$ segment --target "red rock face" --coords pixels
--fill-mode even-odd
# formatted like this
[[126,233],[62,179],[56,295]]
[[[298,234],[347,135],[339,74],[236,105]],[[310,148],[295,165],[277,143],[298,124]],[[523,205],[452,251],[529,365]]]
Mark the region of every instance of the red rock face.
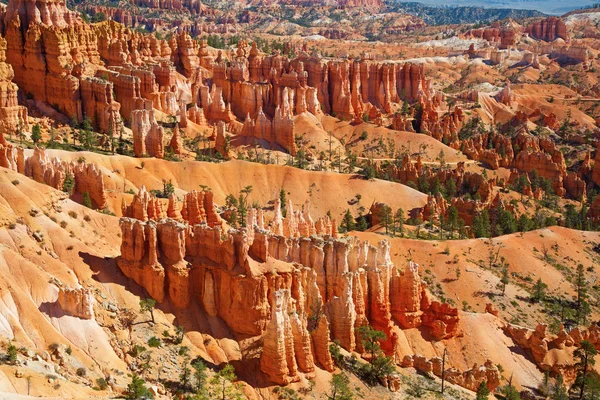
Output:
[[[362,345],[356,335],[356,327],[369,323],[387,334],[388,340],[381,345],[391,355],[397,351],[398,326],[425,327],[439,340],[457,335],[458,310],[436,302],[430,302],[418,276],[417,267],[414,263],[401,275],[391,263],[388,243],[383,241],[374,246],[354,239],[341,241],[329,237],[289,238],[272,234],[261,228],[264,224],[262,215],[254,210],[248,212],[248,226],[240,231],[231,230],[225,235],[221,230],[204,224],[188,225],[169,220],[143,222],[125,217],[121,221],[123,243],[118,264],[122,271],[148,290],[159,302],[167,298],[177,307],[187,307],[194,298],[198,299],[208,314],[222,319],[234,332],[263,338],[261,369],[272,383],[286,384],[299,379],[298,371],[311,372],[316,362],[331,371],[332,365],[326,342],[336,339],[348,350],[361,349]],[[202,212],[196,208],[202,194],[191,192],[186,199],[182,212],[184,219],[203,221]],[[291,267],[276,274],[260,272],[265,270],[255,266],[270,260],[275,259]],[[300,226],[310,226],[307,204]],[[295,219],[301,216],[288,208],[288,213]],[[208,192],[204,194],[205,209],[207,202]],[[301,228],[306,233],[311,228]]]
[[560,17],[547,17],[549,18],[534,22],[526,28],[527,33],[533,38],[550,42],[560,38],[566,41],[569,40],[566,24]]
[[7,44],[6,40],[0,37],[0,145],[5,143],[3,135],[20,130],[24,133],[30,129],[27,116],[27,110],[24,106],[19,106],[17,97],[18,89],[17,85],[12,82],[14,76],[14,72],[11,66],[6,63],[6,52]]
[[[539,324],[534,331],[524,327],[508,324],[504,329],[505,333],[519,346],[530,353],[537,365],[545,370],[549,370],[553,374],[564,374],[566,382],[571,382],[575,379],[576,373],[576,369],[573,364],[566,362],[558,362],[563,357],[569,357],[573,350],[578,347],[583,340],[589,341],[597,348],[600,344],[598,340],[599,336],[599,329],[594,323],[588,328],[573,328],[568,334],[562,326],[557,335],[547,333],[547,325]],[[554,354],[547,356],[551,350]],[[565,353],[565,356],[560,355],[561,351]]]
[[44,183],[59,190],[63,190],[65,179],[69,174],[75,181],[74,192],[82,195],[87,192],[90,196],[93,206],[103,210],[106,206],[106,195],[104,189],[103,173],[93,164],[61,161],[59,158],[51,158],[46,154],[44,149],[36,147],[31,157],[25,157],[22,148],[15,148],[10,145],[4,146],[0,145],[0,166],[12,169],[29,177],[38,182]]
[[506,49],[515,45],[517,41],[521,34],[521,30],[516,30],[511,27],[492,27],[486,28],[473,29],[467,32],[467,36],[481,38],[490,42],[498,43],[500,49]]
[[27,27],[31,24],[41,23],[47,26],[55,26],[60,28],[83,23],[78,14],[67,9],[65,2],[58,0],[19,0],[15,1],[10,1],[7,7],[4,19],[5,24],[18,18],[23,26]]
[[174,155],[181,155],[182,153],[182,149],[181,136],[180,132],[179,125],[176,125],[173,131],[173,134],[171,139],[169,143],[169,146]]

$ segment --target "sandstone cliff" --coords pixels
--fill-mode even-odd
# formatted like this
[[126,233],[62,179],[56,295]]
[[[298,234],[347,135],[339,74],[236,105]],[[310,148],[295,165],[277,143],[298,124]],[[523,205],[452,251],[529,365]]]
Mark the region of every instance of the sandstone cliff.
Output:
[[[288,238],[276,235],[262,229],[262,217],[251,211],[246,228],[225,233],[217,226],[183,224],[170,220],[144,222],[127,218],[121,219],[122,237],[121,256],[117,262],[123,272],[145,288],[159,302],[169,299],[177,307],[186,307],[197,299],[208,315],[219,317],[236,333],[262,337],[261,369],[271,381],[284,385],[300,378],[297,371],[310,372],[316,362],[327,370],[332,368],[325,342],[336,339],[348,350],[354,350],[361,347],[355,331],[359,325],[370,324],[386,333],[388,340],[381,345],[390,354],[396,354],[398,335],[402,334],[400,327],[426,327],[437,339],[450,338],[458,333],[458,314],[456,309],[429,299],[424,286],[420,282],[415,264],[410,264],[404,273],[399,272],[390,261],[389,244],[383,240],[375,246],[351,238],[340,240],[329,236]],[[275,273],[266,273],[261,265],[275,261],[288,266]],[[191,216],[182,211],[185,220]]]

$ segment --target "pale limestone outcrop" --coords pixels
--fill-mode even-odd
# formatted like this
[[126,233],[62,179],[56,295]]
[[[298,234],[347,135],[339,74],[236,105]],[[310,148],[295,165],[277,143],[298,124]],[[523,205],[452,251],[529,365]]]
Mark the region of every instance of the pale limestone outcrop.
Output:
[[146,155],[153,157],[160,158],[164,158],[163,128],[157,123],[152,110],[134,110],[131,115],[131,124],[133,136],[133,141],[134,153],[136,157],[142,157]]

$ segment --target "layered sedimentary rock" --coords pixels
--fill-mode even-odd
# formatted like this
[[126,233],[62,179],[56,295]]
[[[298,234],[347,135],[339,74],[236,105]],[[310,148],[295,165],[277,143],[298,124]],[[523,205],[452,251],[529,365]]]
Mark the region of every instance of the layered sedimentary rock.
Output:
[[214,197],[212,191],[191,191],[184,196],[181,212],[182,218],[192,225],[199,224],[206,224],[212,228],[222,225],[223,222],[216,212],[213,199]]
[[466,116],[460,108],[456,107],[452,112],[445,114],[441,117],[437,111],[434,103],[430,101],[421,101],[423,111],[420,124],[420,132],[424,133],[446,143],[458,142],[458,133],[463,126],[466,120]]
[[559,46],[552,44],[548,44],[540,46],[540,54],[547,54],[550,58],[555,59],[559,61],[568,61],[566,62],[575,61],[581,63],[589,61],[591,54],[588,48],[583,46]]
[[122,211],[123,216],[134,218],[142,221],[146,221],[150,219],[156,221],[166,217],[162,205],[159,199],[154,196],[147,191],[143,184],[138,193],[134,195],[132,203],[128,206],[123,202]]
[[[341,240],[328,237],[288,238],[270,233],[262,228],[264,222],[260,213],[250,210],[246,228],[223,233],[219,226],[181,224],[171,220],[145,222],[122,218],[122,254],[117,263],[123,272],[144,287],[158,302],[168,298],[175,305],[186,306],[196,299],[209,315],[219,317],[235,332],[262,337],[264,345],[260,366],[270,380],[282,384],[298,380],[297,371],[310,372],[315,362],[331,370],[331,362],[325,343],[336,338],[347,350],[355,350],[361,344],[356,335],[356,327],[369,323],[385,332],[389,338],[381,346],[392,355],[397,351],[398,327],[395,320],[411,321],[411,326],[425,326],[437,338],[449,338],[457,333],[458,315],[456,309],[429,300],[412,263],[402,275],[390,262],[388,242],[383,241],[374,246],[352,238]],[[290,266],[273,274],[264,272],[257,264],[268,262],[271,258]],[[190,218],[185,206],[182,211],[185,220]],[[408,297],[397,293],[408,291],[415,294]],[[408,317],[408,313],[418,314],[418,318]]]
[[183,200],[181,207],[179,207],[177,197],[173,194],[169,197],[167,208],[165,209],[160,199],[149,193],[143,184],[138,193],[134,195],[132,201],[128,206],[124,201],[122,205],[122,216],[132,218],[142,221],[149,221],[147,220],[159,221],[167,217],[171,219],[184,220],[192,225],[199,224],[206,224],[213,228],[222,225],[223,221],[217,213],[215,207],[213,200],[213,193],[210,191],[192,191],[185,194]]
[[473,29],[468,31],[467,34],[469,36],[483,39],[493,43],[498,43],[500,49],[506,49],[515,45],[520,34],[520,29],[516,29],[513,27],[506,26],[502,27],[494,27]]
[[452,147],[460,148],[469,158],[486,162],[493,170],[502,167],[513,167],[522,172],[531,173],[536,172],[539,176],[551,181],[554,192],[560,196],[566,195],[565,182],[567,171],[564,156],[551,140],[543,137],[539,138],[522,131],[512,138],[502,135],[492,135],[485,133],[476,135]]
[[533,22],[533,23],[526,27],[526,32],[533,38],[550,42],[559,38],[568,41],[569,39],[566,24],[560,17],[552,17],[552,16],[545,19]]
[[133,136],[133,143],[134,153],[136,157],[142,157],[146,155],[153,157],[160,158],[164,158],[163,129],[156,121],[153,110],[134,110],[131,115],[131,124]]
[[282,217],[281,200],[276,198],[274,206],[274,217],[270,229],[273,234],[278,235],[282,235],[289,238],[308,237],[315,235],[337,237],[337,228],[336,221],[331,219],[326,215],[314,222],[310,214],[310,201],[306,201],[302,210],[294,210],[292,202],[288,201],[286,208],[286,218]]
[[171,139],[169,143],[169,146],[174,155],[181,155],[182,153],[182,148],[181,135],[179,127],[179,125],[176,125],[173,131],[173,134]]
[[597,325],[593,324],[588,328],[575,328],[567,332],[562,326],[556,335],[548,333],[546,325],[540,323],[534,330],[527,328],[509,324],[503,329],[507,335],[512,338],[516,344],[528,352],[541,370],[549,371],[553,374],[562,374],[567,382],[574,380],[577,373],[577,369],[571,356],[573,350],[580,345],[583,340],[589,341],[596,349],[600,348],[600,332]]
[[35,148],[32,156],[26,158],[22,148],[16,148],[9,144],[5,145],[0,145],[0,166],[14,170],[27,176],[38,182],[44,183],[57,189],[63,190],[66,177],[69,176],[73,179],[75,184],[73,189],[74,193],[83,194],[88,193],[94,206],[103,210],[106,206],[106,194],[104,188],[103,174],[95,165],[83,162],[71,162],[63,161],[55,157],[53,158],[47,155],[44,149],[39,148]]
[[[412,216],[422,220],[437,219],[441,216],[447,217],[448,209],[453,206],[457,209],[459,218],[463,220],[466,224],[470,224],[477,212],[498,206],[495,201],[493,186],[500,186],[504,184],[494,178],[488,179],[475,172],[466,171],[464,162],[457,163],[456,168],[436,170],[423,165],[419,156],[415,161],[406,153],[399,164],[390,164],[384,169],[378,164],[374,165],[377,176],[387,176],[394,180],[406,184],[415,185],[426,183],[431,187],[438,185],[450,186],[455,188],[455,195],[448,201],[440,195],[429,195],[425,205],[422,209],[406,210],[406,212],[410,211]],[[375,225],[379,223],[379,211],[384,204],[375,203],[371,209],[372,221]],[[467,193],[475,199],[466,199],[461,196]]]
[[0,143],[5,143],[3,136],[9,133],[16,133],[19,129],[22,133],[30,130],[26,108],[18,105],[18,100],[17,96],[18,88],[16,84],[12,82],[14,76],[14,72],[12,66],[6,63],[6,53],[7,43],[5,39],[0,37]]
[[[464,371],[460,371],[455,368],[449,368],[443,371],[444,378],[449,382],[466,388],[473,391],[477,391],[481,383],[485,382],[489,391],[492,392],[501,384],[501,374],[497,367],[491,360],[487,360],[483,365],[479,365],[475,364],[471,369]],[[406,355],[402,361],[402,366],[407,367],[413,367],[419,371],[428,375],[432,374],[439,377],[442,376],[442,357],[434,357],[430,359],[420,355]]]
[[59,290],[57,302],[62,309],[73,316],[84,319],[94,319],[95,316],[93,307],[95,302],[92,289],[86,288],[77,288],[61,287]]

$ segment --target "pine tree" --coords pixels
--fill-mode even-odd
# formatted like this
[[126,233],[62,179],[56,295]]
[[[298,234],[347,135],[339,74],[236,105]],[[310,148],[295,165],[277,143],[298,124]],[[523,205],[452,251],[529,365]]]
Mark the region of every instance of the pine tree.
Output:
[[530,299],[534,302],[539,302],[544,300],[546,295],[546,290],[548,286],[539,278],[536,282],[533,288],[533,293]]
[[231,364],[227,364],[222,370],[216,373],[210,382],[209,398],[212,399],[229,400],[240,399],[244,398],[239,384],[235,383],[237,379],[234,368]]
[[577,375],[576,384],[580,387],[580,391],[578,399],[582,400],[583,398],[586,385],[587,377],[588,370],[592,368],[595,364],[595,356],[597,355],[597,351],[592,343],[587,340],[583,340],[580,345],[580,346],[574,353],[574,357],[578,359],[578,361],[575,365],[579,370]]
[[144,298],[146,299],[141,299],[139,304],[140,310],[141,313],[148,312],[150,312],[151,316],[151,319],[153,323],[155,322],[154,313],[153,313],[155,305],[156,305],[156,300],[155,300],[151,298]]
[[354,399],[354,395],[352,393],[348,376],[342,372],[342,373],[333,375],[330,382],[330,388],[331,394],[327,395],[327,399],[332,400],[350,400]]
[[67,174],[63,183],[63,191],[71,195],[75,184],[74,180],[73,175],[69,174]]
[[342,230],[342,232],[349,232],[355,229],[356,225],[354,218],[351,213],[349,209],[347,209],[346,213],[345,213],[341,223],[340,227]]
[[451,235],[453,235],[456,228],[458,224],[459,214],[458,215],[458,210],[453,204],[448,210],[448,224],[450,228]]
[[86,207],[91,208],[92,208],[92,201],[89,192],[86,191],[83,196],[83,203]]
[[397,233],[398,231],[403,238],[404,236],[404,224],[405,220],[404,211],[402,208],[399,208],[394,215],[394,223],[396,227]]
[[36,123],[32,128],[31,136],[31,140],[36,144],[40,141],[42,137],[41,133],[41,129],[39,125],[39,124]]
[[392,211],[390,207],[386,205],[384,205],[380,208],[379,212],[379,216],[380,222],[385,228],[385,231],[387,235],[389,232],[389,228],[392,223]]
[[368,228],[367,222],[365,216],[361,214],[360,214],[357,221],[358,221],[357,224],[356,229],[359,231],[366,231]]
[[487,400],[489,395],[489,392],[486,381],[482,381],[479,386],[476,393],[476,400]]
[[567,389],[564,384],[564,380],[562,374],[559,374],[556,379],[556,381],[553,390],[551,397],[550,395],[551,400],[568,400],[569,398]]
[[127,389],[125,397],[130,400],[138,400],[144,398],[151,399],[155,397],[153,395],[145,385],[145,381],[141,378],[135,373],[133,373],[131,383],[127,387]]
[[200,358],[196,358],[191,364],[194,370],[193,375],[197,384],[195,386],[197,397],[201,399],[207,398],[208,394],[207,381],[208,377],[207,372],[207,366]]

